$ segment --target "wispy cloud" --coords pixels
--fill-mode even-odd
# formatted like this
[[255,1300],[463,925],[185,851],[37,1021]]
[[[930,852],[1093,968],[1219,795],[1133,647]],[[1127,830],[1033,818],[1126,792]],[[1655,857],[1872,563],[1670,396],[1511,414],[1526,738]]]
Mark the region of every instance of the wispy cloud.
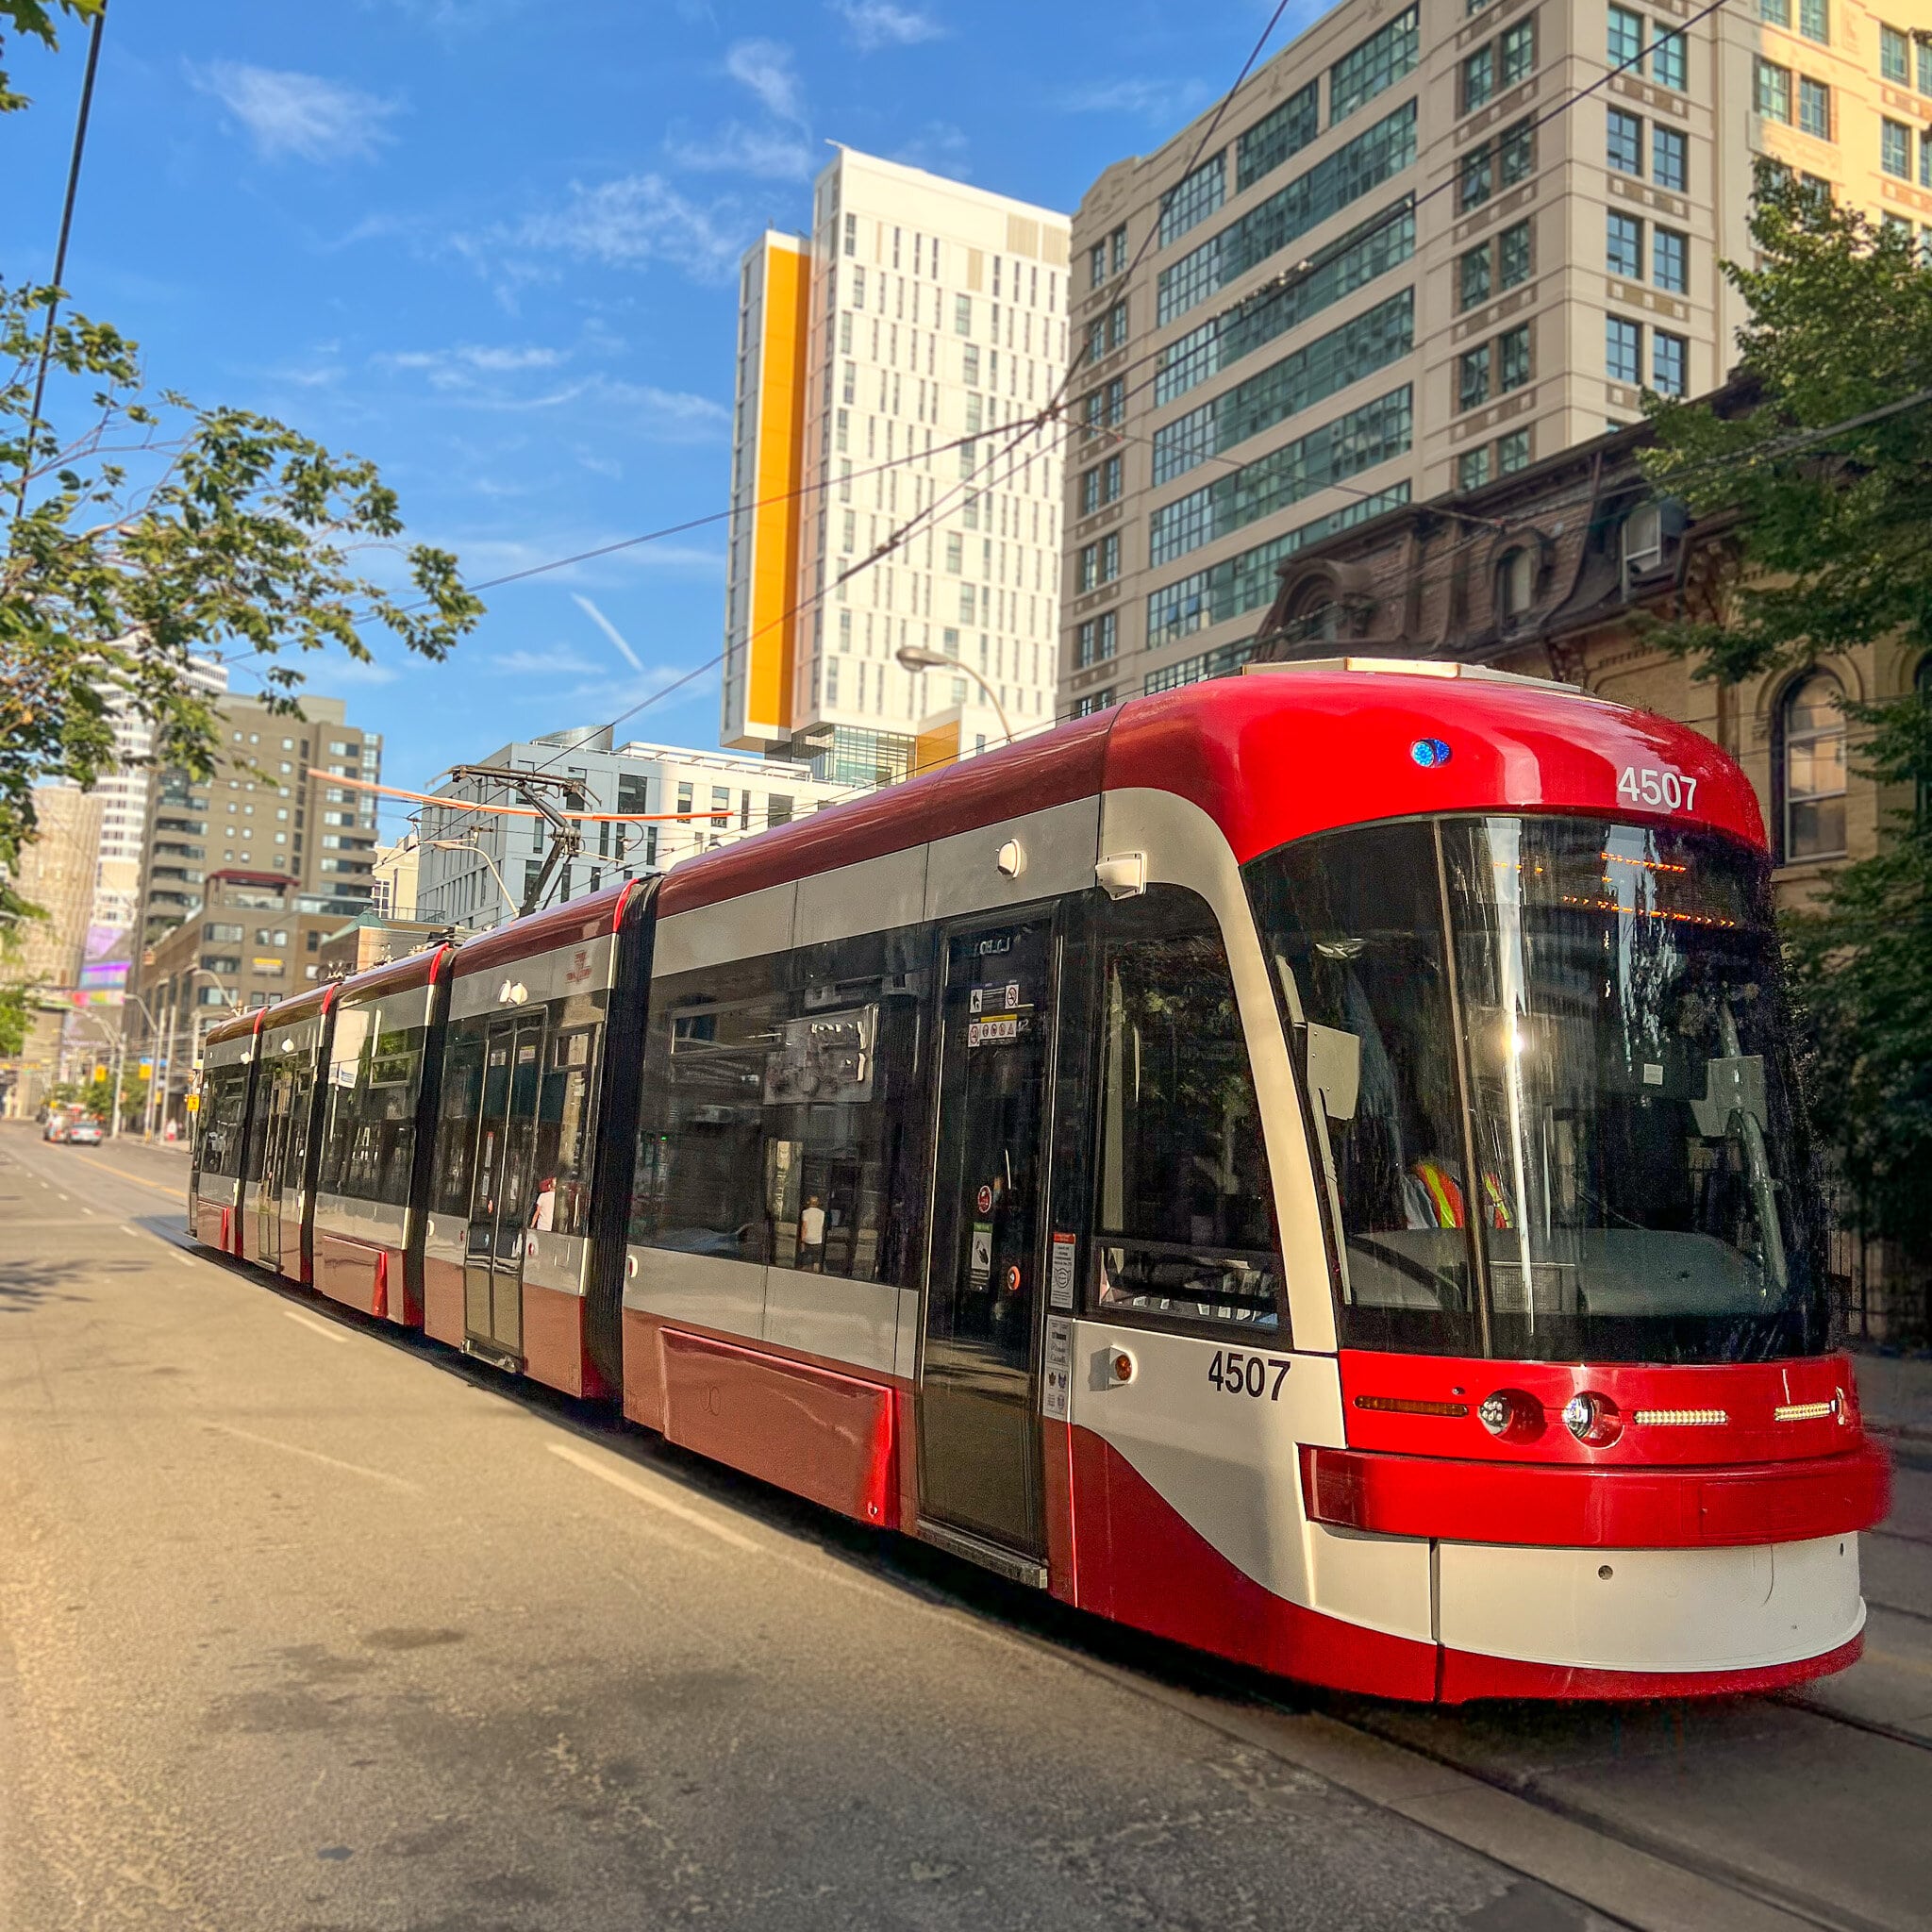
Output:
[[545,650],[515,649],[491,655],[484,659],[485,667],[492,672],[504,675],[587,675],[599,669],[600,665],[561,645]]
[[730,172],[774,180],[804,180],[812,172],[813,153],[802,138],[789,127],[758,129],[733,121],[722,129],[695,140],[675,129],[666,138],[666,153],[675,165],[690,172]]
[[313,75],[227,61],[217,61],[188,70],[194,88],[217,100],[246,132],[260,154],[269,158],[293,158],[322,163],[373,158],[390,137],[388,124],[400,109],[400,103]]
[[597,184],[572,183],[559,206],[529,214],[510,229],[491,238],[543,254],[558,254],[608,265],[637,267],[661,260],[705,281],[731,278],[749,232],[732,208],[699,206],[654,173],[619,176]]
[[396,669],[376,659],[365,661],[343,655],[338,656],[331,654],[326,675],[326,682],[364,686],[383,686],[396,681],[400,674]]
[[423,374],[433,388],[448,391],[474,388],[480,379],[527,371],[556,369],[568,359],[564,352],[541,346],[520,347],[458,344],[452,347],[382,353],[372,358],[380,366],[394,370]]
[[968,179],[971,175],[969,139],[961,128],[950,123],[934,121],[925,125],[918,134],[893,151],[890,158],[956,179]]
[[1163,77],[1128,77],[1109,82],[1098,82],[1061,91],[1053,97],[1055,106],[1066,112],[1137,116],[1160,123],[1190,115],[1212,97],[1212,91],[1203,80]]
[[726,74],[750,91],[768,110],[780,121],[803,125],[802,92],[791,48],[768,39],[753,39],[737,42],[727,50],[724,64]]
[[634,650],[617,627],[589,596],[573,591],[573,600],[598,627],[634,671],[641,675],[644,674],[644,666]]
[[843,22],[855,45],[864,53],[883,47],[910,45],[942,37],[947,30],[924,8],[895,4],[895,0],[830,0],[830,10]]

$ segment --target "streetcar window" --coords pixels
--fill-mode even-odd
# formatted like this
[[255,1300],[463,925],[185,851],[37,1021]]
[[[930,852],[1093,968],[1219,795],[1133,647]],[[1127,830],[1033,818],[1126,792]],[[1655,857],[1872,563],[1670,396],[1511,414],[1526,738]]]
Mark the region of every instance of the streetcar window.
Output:
[[1816,1208],[1788,1059],[1765,863],[1731,841],[1672,826],[1502,816],[1362,828],[1296,842],[1250,866],[1251,894],[1277,965],[1284,1013],[1305,1064],[1325,1027],[1359,1041],[1354,1117],[1339,1122],[1318,1097],[1307,1111],[1337,1230],[1343,1343],[1537,1358],[1725,1361],[1816,1351],[1827,1345]]
[[196,1172],[240,1178],[244,1154],[242,1124],[250,1069],[247,1062],[233,1062],[208,1070],[204,1077],[201,1103],[202,1128],[197,1147]]
[[536,1149],[536,1173],[539,1191],[533,1225],[579,1236],[589,1232],[592,1098],[598,1028],[580,1028],[553,1037],[539,1098]]
[[923,1199],[923,1006],[929,977],[930,938],[919,928],[847,941],[658,981],[654,987],[630,1238],[639,1244],[903,1285],[916,1284]]
[[[1274,949],[1278,986],[1300,1066],[1315,1070],[1308,1117],[1318,1170],[1329,1201],[1341,1281],[1341,1341],[1351,1346],[1459,1352],[1474,1347],[1473,1265],[1460,1206],[1460,1122],[1434,833],[1424,823],[1374,827],[1299,842],[1252,868],[1251,888],[1264,933]],[[1321,1098],[1323,1068],[1341,1058],[1354,1073],[1353,1109]],[[1344,1058],[1328,1033],[1345,1035],[1356,1043]]]
[[426,1032],[422,993],[413,991],[338,1011],[328,1078],[329,1091],[318,1178],[319,1192],[399,1207],[408,1205],[415,1140],[415,1110],[420,1089]]
[[1098,1307],[1174,1322],[1234,1322],[1277,1330],[1279,1277],[1269,1174],[1253,1077],[1224,944],[1210,908],[1182,887],[1156,886],[1143,895],[1108,906],[1103,928],[1101,1145],[1095,1222]]
[[466,1218],[470,1212],[472,1162],[475,1157],[484,1044],[481,1029],[459,1024],[451,1027],[445,1049],[433,1158],[429,1206],[433,1214]]

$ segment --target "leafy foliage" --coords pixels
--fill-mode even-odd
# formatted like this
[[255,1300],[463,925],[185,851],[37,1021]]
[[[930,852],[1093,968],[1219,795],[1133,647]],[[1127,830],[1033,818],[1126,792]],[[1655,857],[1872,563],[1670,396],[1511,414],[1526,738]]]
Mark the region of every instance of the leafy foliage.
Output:
[[[6,32],[37,40],[49,49],[58,48],[57,22],[61,13],[82,20],[90,20],[101,12],[106,0],[54,0],[51,5],[44,0],[0,0],[0,47],[4,47]],[[4,69],[0,69],[0,112],[19,111],[29,105],[28,98],[13,91]]]
[[[1654,405],[1655,447],[1643,459],[1654,488],[1686,500],[1699,516],[1736,513],[1738,567],[1722,618],[1659,625],[1660,641],[1694,660],[1699,675],[1729,682],[1871,645],[1932,650],[1932,280],[1912,238],[1763,175],[1752,226],[1760,266],[1724,270],[1752,308],[1740,358],[1758,393],[1747,412],[1701,402]],[[1923,1257],[1932,1249],[1932,708],[1923,688],[1882,702],[1846,705],[1857,768],[1909,803],[1890,814],[1878,855],[1837,869],[1815,904],[1786,918],[1787,951],[1810,1066],[1808,1095],[1813,1121],[1857,1200],[1865,1232],[1897,1239]]]

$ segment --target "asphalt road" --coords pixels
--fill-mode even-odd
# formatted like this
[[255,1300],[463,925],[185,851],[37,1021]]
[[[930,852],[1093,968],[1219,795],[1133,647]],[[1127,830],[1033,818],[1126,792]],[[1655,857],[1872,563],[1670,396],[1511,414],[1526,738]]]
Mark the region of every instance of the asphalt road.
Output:
[[911,1544],[876,1537],[420,1341],[375,1329],[180,1245],[181,1154],[125,1143],[74,1150],[0,1129],[0,1932],[134,1927],[439,1932],[676,1926],[1547,1928],[1925,1927],[1932,1910],[1932,1456],[1909,1451],[1891,1524],[1867,1544],[1872,1659],[1807,1698],[1610,1711],[1494,1706],[1454,1714],[1304,1697],[1072,1615]]

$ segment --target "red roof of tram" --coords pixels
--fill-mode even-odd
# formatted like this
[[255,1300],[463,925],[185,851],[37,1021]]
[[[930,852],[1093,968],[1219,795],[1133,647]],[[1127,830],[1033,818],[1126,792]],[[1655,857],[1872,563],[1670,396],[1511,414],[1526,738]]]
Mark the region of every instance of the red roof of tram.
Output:
[[[1196,802],[1222,828],[1239,863],[1314,831],[1423,813],[1513,808],[1588,812],[1628,819],[1663,818],[1709,826],[1762,848],[1765,835],[1757,798],[1742,772],[1713,741],[1687,726],[1544,681],[1474,675],[1448,663],[1410,672],[1308,665],[1261,669],[1126,703],[678,864],[664,879],[658,910],[667,916],[1105,791],[1142,787],[1171,791]],[[1625,771],[1696,780],[1692,808],[1650,808],[1617,790]],[[1430,738],[1450,746],[1446,763],[1419,765],[1410,748]],[[562,930],[601,902],[593,897],[542,917]]]

